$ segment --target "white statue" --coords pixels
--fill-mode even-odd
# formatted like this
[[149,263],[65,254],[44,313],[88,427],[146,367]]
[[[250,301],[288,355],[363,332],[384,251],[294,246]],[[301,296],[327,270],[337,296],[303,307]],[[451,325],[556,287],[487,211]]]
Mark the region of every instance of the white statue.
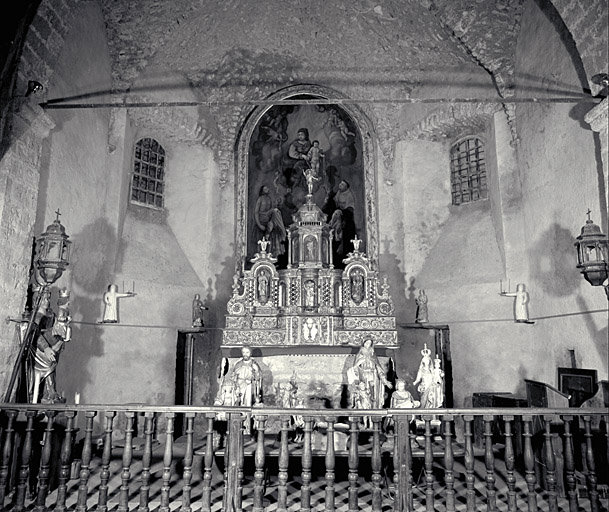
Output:
[[425,407],[423,397],[427,390],[431,386],[433,370],[432,368],[433,364],[430,356],[432,351],[427,348],[427,344],[424,344],[424,348],[421,352],[423,357],[420,363],[416,378],[412,385],[418,386],[417,390],[420,394],[422,407]]
[[380,362],[374,351],[372,339],[366,339],[356,356],[353,368],[357,373],[359,382],[364,384],[369,396],[372,408],[382,408],[385,401],[385,387],[391,389],[392,385],[386,378],[386,369]]
[[431,371],[431,375],[429,385],[421,395],[421,406],[424,408],[438,408],[442,407],[444,400],[444,372],[441,368],[441,361],[437,356],[434,360],[434,366]]
[[135,296],[135,293],[130,291],[122,293],[118,291],[118,286],[114,284],[108,285],[108,291],[104,293],[103,298],[104,308],[103,323],[118,323],[118,299],[128,297]]
[[528,305],[529,299],[529,295],[525,288],[525,284],[519,283],[515,292],[500,291],[500,295],[515,298],[514,303],[514,313],[515,321],[519,323],[529,323]]

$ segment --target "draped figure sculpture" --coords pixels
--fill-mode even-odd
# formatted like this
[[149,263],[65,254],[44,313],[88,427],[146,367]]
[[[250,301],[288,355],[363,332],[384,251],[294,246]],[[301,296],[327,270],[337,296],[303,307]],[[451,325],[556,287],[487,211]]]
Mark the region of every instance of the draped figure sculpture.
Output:
[[432,367],[431,350],[427,349],[427,344],[424,344],[424,348],[421,352],[422,356],[423,356],[418,369],[416,378],[412,385],[418,386],[417,390],[420,396],[421,407],[423,408],[427,407],[424,397],[432,382]]
[[370,397],[372,408],[383,408],[385,400],[385,387],[392,388],[392,384],[386,379],[386,369],[380,362],[374,352],[372,339],[366,339],[363,344],[356,357],[354,362],[353,369],[357,371],[359,381],[364,383]]

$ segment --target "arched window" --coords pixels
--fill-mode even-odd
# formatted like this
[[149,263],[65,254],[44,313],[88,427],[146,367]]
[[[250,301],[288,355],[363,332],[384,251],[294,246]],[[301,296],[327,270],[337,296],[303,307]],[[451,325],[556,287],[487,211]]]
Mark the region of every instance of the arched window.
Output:
[[133,173],[131,183],[131,192],[130,197],[132,203],[155,208],[164,208],[165,149],[155,140],[151,138],[142,138],[136,142],[134,153],[134,162]]
[[452,205],[458,205],[487,198],[487,182],[484,149],[484,144],[478,137],[469,137],[454,144],[451,149],[450,155],[451,177]]

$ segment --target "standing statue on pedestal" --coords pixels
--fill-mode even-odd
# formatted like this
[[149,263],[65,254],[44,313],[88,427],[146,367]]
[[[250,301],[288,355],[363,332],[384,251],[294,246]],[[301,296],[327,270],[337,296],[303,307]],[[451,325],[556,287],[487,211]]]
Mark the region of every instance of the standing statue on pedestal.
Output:
[[235,397],[234,405],[245,406],[249,407],[254,403],[256,396],[261,396],[262,384],[262,374],[261,369],[257,362],[251,358],[251,347],[245,346],[241,348],[242,357],[235,365],[232,372],[232,379]]
[[417,306],[416,319],[416,323],[428,323],[428,299],[426,295],[424,290],[419,290],[419,296],[415,300]]
[[385,387],[392,388],[392,384],[386,379],[386,370],[374,352],[372,339],[366,339],[363,344],[356,357],[353,368],[357,373],[359,382],[364,384],[370,396],[372,408],[383,408],[385,400]]
[[35,341],[31,348],[29,368],[30,380],[30,390],[31,403],[38,403],[40,391],[40,385],[44,383],[43,395],[40,402],[46,404],[65,403],[65,399],[56,391],[56,370],[60,354],[66,344],[71,338],[71,317],[69,311],[70,292],[62,288],[59,293],[58,302],[58,312],[56,316],[49,305],[50,291],[46,290],[37,314],[39,331],[37,332]]
[[521,283],[517,285],[516,292],[502,291],[501,290],[500,295],[508,297],[514,297],[514,315],[516,323],[532,323],[529,319],[528,307],[529,295],[525,288],[524,284]]
[[416,378],[412,385],[418,386],[417,390],[421,399],[421,407],[425,407],[425,401],[423,398],[428,388],[431,386],[433,374],[433,364],[430,356],[432,351],[427,348],[427,344],[424,344],[424,348],[421,352],[423,357],[420,363]]
[[[404,379],[396,379],[396,388],[391,397],[390,409],[410,409],[417,408],[421,405],[420,401],[414,399],[411,393],[406,388],[406,384]],[[395,428],[395,422],[393,416],[388,416],[386,424],[386,428]],[[414,415],[410,417],[410,421],[414,421]]]
[[103,297],[104,307],[104,311],[102,323],[118,323],[118,299],[122,298],[135,296],[135,293],[131,291],[122,293],[118,291],[118,286],[114,284],[108,285],[108,291],[104,293]]
[[204,325],[203,315],[203,311],[208,310],[208,308],[204,306],[199,294],[195,294],[192,305],[192,327],[203,327]]
[[429,379],[429,383],[421,395],[421,408],[438,408],[442,407],[444,400],[444,372],[441,368],[441,361],[436,355]]
[[[370,390],[366,385],[365,381],[359,381],[357,387],[354,391],[352,397],[352,407],[355,409],[369,409],[376,408],[373,405]],[[372,422],[370,416],[363,416],[362,419],[363,429],[372,429]]]

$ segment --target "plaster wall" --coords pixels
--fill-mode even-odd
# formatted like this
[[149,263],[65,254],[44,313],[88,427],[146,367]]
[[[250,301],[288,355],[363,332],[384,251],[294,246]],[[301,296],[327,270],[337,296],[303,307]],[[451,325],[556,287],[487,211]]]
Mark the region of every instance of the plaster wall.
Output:
[[[601,288],[591,287],[580,275],[575,267],[576,255],[573,244],[584,222],[587,208],[592,209],[592,218],[607,232],[600,148],[594,134],[582,119],[593,105],[582,104],[521,104],[517,106],[517,127],[521,142],[518,153],[523,193],[522,207],[525,221],[524,233],[530,270],[529,284],[535,316],[542,317],[534,344],[545,347],[544,364],[538,364],[538,379],[556,384],[556,366],[568,365],[567,349],[575,349],[578,367],[598,369],[600,378],[607,378],[607,301]],[[526,5],[517,51],[516,68],[519,79],[517,95],[526,95],[532,86],[539,95],[551,95],[558,91],[580,91],[585,83],[581,62],[570,38],[556,21],[550,9],[541,9],[537,3],[530,1]]]

